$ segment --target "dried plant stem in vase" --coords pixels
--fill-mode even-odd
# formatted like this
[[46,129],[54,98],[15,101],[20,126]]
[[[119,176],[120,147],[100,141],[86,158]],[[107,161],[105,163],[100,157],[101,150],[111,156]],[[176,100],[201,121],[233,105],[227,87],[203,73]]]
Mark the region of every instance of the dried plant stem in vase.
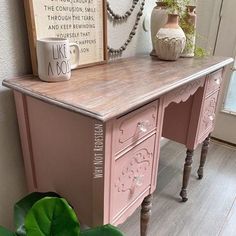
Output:
[[155,43],[155,48],[156,54],[160,59],[174,61],[178,59],[183,51],[185,47],[186,39],[186,37],[183,31],[179,25],[179,16],[176,14],[169,14],[167,23],[164,27],[159,30],[156,36]]

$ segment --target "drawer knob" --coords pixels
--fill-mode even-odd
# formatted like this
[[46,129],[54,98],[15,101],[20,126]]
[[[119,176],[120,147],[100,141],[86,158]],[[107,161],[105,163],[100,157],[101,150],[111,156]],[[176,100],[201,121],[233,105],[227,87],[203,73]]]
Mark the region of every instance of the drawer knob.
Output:
[[139,187],[143,185],[143,183],[142,183],[144,175],[139,175],[141,176],[135,176],[134,179],[135,185]]
[[136,190],[136,187],[140,187],[144,184],[142,183],[144,175],[139,175],[141,176],[135,176],[133,179],[133,183],[131,189],[130,187],[130,192],[132,196],[135,192]]
[[209,118],[212,122],[215,118],[215,115],[210,115]]
[[147,119],[146,121],[139,122],[137,125],[137,129],[138,128],[140,132],[147,132],[149,125],[150,127],[150,123]]
[[220,85],[221,80],[219,79],[221,78],[217,78],[216,80],[215,78],[215,83],[218,85]]

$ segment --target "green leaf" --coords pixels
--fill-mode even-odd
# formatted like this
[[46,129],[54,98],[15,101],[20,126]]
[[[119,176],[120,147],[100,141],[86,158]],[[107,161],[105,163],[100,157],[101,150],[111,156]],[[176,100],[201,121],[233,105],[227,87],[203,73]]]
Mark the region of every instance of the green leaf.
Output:
[[25,219],[25,228],[28,236],[79,236],[80,229],[78,221],[74,211],[70,206],[65,199],[61,198],[50,197],[46,197],[38,201],[37,201],[29,211]]
[[89,229],[82,232],[81,231],[81,236],[123,236],[123,234],[116,228],[110,225],[106,225],[104,226],[98,227],[93,229]]
[[25,218],[28,212],[35,203],[39,200],[47,196],[55,197],[59,197],[59,195],[55,193],[52,192],[44,193],[35,192],[28,195],[16,203],[14,207],[14,218],[16,230],[17,235],[20,236],[26,236],[26,233],[24,225]]
[[10,231],[7,229],[0,226],[0,236],[16,236],[16,234],[15,233]]

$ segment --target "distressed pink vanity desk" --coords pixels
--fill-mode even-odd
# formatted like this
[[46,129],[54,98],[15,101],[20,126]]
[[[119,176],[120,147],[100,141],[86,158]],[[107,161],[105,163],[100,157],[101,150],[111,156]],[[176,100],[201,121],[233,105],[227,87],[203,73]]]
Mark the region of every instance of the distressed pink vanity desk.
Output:
[[55,191],[68,199],[78,214],[80,221],[87,225],[92,226],[109,223],[117,225],[125,221],[142,202],[141,219],[141,236],[147,235],[147,229],[151,207],[151,195],[156,188],[160,138],[163,136],[186,145],[188,150],[184,168],[183,186],[180,194],[185,202],[187,198],[187,186],[191,168],[193,152],[197,145],[204,142],[200,166],[198,173],[200,178],[203,176],[203,166],[205,161],[210,134],[214,126],[215,110],[222,77],[223,67],[232,62],[232,58],[212,57],[200,59],[180,59],[175,62],[168,62],[152,59],[148,56],[124,59],[104,65],[74,71],[70,81],[59,83],[44,83],[31,75],[3,81],[4,85],[14,90],[15,99],[26,173],[29,191]]

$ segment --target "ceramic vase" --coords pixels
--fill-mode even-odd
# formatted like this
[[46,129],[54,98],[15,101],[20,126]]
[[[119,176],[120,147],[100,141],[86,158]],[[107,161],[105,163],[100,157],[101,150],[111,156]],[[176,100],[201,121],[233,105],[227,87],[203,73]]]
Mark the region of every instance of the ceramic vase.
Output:
[[155,39],[157,32],[167,23],[168,15],[167,5],[163,2],[157,2],[155,7],[153,8],[151,16],[151,34],[153,49],[151,53],[149,54],[152,56],[156,56],[155,47],[154,48]]
[[197,20],[196,11],[196,6],[186,6],[186,14],[182,21],[183,21],[182,24],[184,25],[181,25],[185,33],[186,37],[186,45],[182,54],[180,55],[183,57],[194,57],[195,46],[196,40],[196,18]]
[[157,32],[157,34],[155,38],[155,47],[156,55],[160,58],[158,59],[173,61],[177,60],[179,58],[185,47],[186,42],[186,38],[185,34],[179,25],[179,16],[176,14],[169,14],[167,24]]

